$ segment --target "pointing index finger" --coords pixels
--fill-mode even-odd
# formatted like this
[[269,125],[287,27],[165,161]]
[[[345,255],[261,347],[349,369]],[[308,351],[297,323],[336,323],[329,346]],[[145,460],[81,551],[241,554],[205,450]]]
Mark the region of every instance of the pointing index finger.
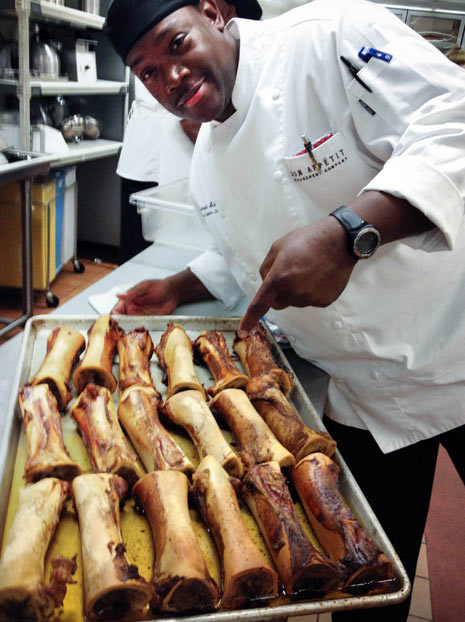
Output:
[[266,313],[269,309],[271,305],[267,299],[267,290],[263,283],[246,310],[240,322],[238,329],[238,335],[241,339],[245,338],[250,331]]

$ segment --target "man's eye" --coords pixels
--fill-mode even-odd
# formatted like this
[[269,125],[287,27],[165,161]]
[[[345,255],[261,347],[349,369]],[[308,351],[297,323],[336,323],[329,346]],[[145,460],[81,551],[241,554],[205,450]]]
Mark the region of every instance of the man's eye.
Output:
[[140,77],[141,81],[144,82],[150,79],[154,73],[154,68],[150,67],[151,68],[147,68],[142,71]]
[[185,34],[179,34],[172,40],[171,45],[171,50],[174,51],[178,50],[179,48],[182,44],[185,38]]

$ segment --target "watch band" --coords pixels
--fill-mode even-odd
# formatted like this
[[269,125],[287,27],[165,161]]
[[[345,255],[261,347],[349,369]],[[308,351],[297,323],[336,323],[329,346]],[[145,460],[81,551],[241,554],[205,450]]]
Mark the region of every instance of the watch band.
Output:
[[353,236],[354,238],[361,228],[369,224],[349,208],[344,205],[337,208],[337,209],[330,213],[330,215],[334,216],[342,225],[348,234]]
[[345,230],[347,235],[347,243],[349,252],[358,259],[367,259],[373,255],[380,243],[381,239],[379,231],[372,225],[368,223],[349,208],[343,205],[329,214],[338,220]]

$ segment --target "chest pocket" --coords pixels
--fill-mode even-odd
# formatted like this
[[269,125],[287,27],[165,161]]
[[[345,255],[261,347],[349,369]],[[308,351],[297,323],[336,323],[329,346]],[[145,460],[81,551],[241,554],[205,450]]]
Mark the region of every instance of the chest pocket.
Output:
[[318,205],[326,211],[330,208],[350,201],[356,197],[363,186],[373,177],[376,172],[371,166],[360,157],[357,151],[339,131],[321,145],[312,151],[317,164],[315,164],[307,153],[291,157],[284,158],[290,177],[291,183],[297,185],[299,190],[307,195]]

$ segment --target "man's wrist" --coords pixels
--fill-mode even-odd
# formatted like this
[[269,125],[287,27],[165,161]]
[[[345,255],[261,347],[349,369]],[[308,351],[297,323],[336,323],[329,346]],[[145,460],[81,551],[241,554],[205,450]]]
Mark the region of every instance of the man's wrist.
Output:
[[344,204],[329,214],[334,217],[340,224],[345,231],[348,251],[351,255],[357,259],[366,259],[372,256],[380,244],[381,240],[380,234],[377,228],[368,223]]

